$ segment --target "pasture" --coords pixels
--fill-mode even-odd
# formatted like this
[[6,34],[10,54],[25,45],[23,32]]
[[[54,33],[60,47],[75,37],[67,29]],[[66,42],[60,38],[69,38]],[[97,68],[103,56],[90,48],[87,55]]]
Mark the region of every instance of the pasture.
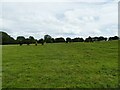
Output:
[[2,80],[3,88],[117,88],[118,86],[118,41],[109,41],[105,42],[81,43],[56,43],[34,46],[36,45],[31,45],[29,46],[25,45],[21,46],[17,45],[4,45],[2,48],[2,70]]

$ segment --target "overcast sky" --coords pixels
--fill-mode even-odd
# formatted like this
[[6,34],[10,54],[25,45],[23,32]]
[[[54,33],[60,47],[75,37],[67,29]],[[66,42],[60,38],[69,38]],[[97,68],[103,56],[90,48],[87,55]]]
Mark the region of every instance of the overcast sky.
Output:
[[55,38],[56,37],[70,37],[72,38],[77,37],[81,37],[85,38],[89,36],[106,36],[106,37],[118,35],[118,0],[38,0],[8,0],[2,0],[0,4],[0,7],[2,4],[2,13],[0,10],[0,31],[4,31],[11,35],[11,36],[15,38],[18,36],[24,36],[26,37],[33,36],[37,39],[42,38],[46,34],[48,34]]

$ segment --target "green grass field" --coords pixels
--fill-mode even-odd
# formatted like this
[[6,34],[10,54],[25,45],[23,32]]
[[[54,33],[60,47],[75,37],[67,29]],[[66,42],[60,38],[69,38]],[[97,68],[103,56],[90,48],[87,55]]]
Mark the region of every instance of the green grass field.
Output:
[[39,46],[31,45],[29,46],[25,45],[21,46],[17,45],[7,45],[3,46],[2,60],[3,72],[3,80],[2,85],[3,83],[3,88],[109,88],[117,88],[118,86],[118,41],[107,41],[109,42],[104,42],[84,43],[67,43],[69,44],[63,43],[53,44],[37,45]]

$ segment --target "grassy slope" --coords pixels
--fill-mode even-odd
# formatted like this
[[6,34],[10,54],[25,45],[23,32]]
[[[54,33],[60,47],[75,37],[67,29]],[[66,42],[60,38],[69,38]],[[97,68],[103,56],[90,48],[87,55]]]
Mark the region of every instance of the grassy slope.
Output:
[[56,88],[65,87],[72,87],[89,88],[110,87],[117,87],[118,83],[118,73],[117,75],[118,69],[118,46],[117,41],[113,41],[111,42],[105,42],[87,43],[83,43],[55,44],[47,44],[43,46],[41,45],[35,46],[33,45],[29,46],[23,45],[25,46],[3,46],[3,87],[25,87],[36,88],[34,87],[42,88],[46,87],[47,88],[51,88],[58,87]]

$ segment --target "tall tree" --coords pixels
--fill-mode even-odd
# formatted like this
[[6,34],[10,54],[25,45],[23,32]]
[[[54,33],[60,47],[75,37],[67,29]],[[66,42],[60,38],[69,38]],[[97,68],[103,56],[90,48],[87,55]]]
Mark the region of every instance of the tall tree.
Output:
[[112,40],[119,40],[119,37],[117,36],[113,36],[115,37],[109,37],[109,41]]
[[93,42],[92,38],[89,36],[89,37],[85,39],[85,42]]
[[45,35],[44,37],[44,41],[47,43],[51,43],[52,41],[52,37],[49,35]]
[[36,41],[33,36],[29,36],[29,39],[30,43],[35,43]]
[[81,38],[78,37],[71,40],[74,42],[83,42],[84,40],[85,39]]
[[66,38],[66,43],[72,42],[72,39],[69,37]]
[[3,46],[5,44],[15,44],[16,42],[13,37],[12,37],[5,32],[0,32],[2,36],[1,39],[2,37],[2,42]]
[[18,36],[17,39],[18,43],[21,45],[25,43],[25,37],[23,36]]
[[56,43],[65,42],[65,39],[62,37],[58,38],[55,38],[55,41]]

